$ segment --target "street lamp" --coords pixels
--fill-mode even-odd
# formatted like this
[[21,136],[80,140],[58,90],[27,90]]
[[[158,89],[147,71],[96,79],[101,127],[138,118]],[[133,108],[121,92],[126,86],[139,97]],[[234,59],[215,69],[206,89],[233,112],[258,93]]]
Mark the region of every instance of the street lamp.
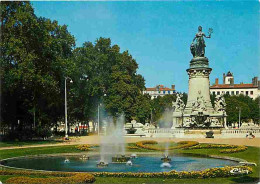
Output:
[[236,107],[236,109],[239,109],[239,118],[238,127],[242,126],[241,125],[241,107]]
[[151,118],[150,123],[151,125],[153,121],[153,117],[152,114],[153,116],[152,111],[153,109],[151,107]]
[[100,117],[100,104],[98,104],[98,128],[97,126],[98,132],[98,137],[99,135],[99,131]]
[[66,85],[67,79],[69,79],[71,84],[72,83],[73,83],[72,79],[68,77],[65,77],[65,139],[68,140],[69,139],[68,136],[68,131],[67,116],[67,89]]

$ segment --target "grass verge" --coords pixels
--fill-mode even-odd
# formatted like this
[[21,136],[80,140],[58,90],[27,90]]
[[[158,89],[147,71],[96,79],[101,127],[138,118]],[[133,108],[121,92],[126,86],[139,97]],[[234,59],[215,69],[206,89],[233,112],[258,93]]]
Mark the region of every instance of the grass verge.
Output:
[[[260,149],[256,147],[249,147],[246,151],[235,153],[219,153],[220,148],[206,149],[194,149],[186,150],[180,149],[169,151],[171,153],[188,153],[204,155],[211,155],[228,156],[240,158],[244,159],[250,162],[255,162],[259,166],[253,167],[253,173],[247,176],[235,177],[224,178],[194,179],[173,179],[151,178],[124,178],[102,177],[96,177],[96,184],[102,183],[106,184],[115,183],[113,184],[120,183],[124,184],[133,183],[139,184],[168,183],[191,183],[195,184],[208,183],[221,183],[225,184],[236,183],[256,183],[259,181],[259,177],[260,167],[259,168],[260,158]],[[22,156],[31,155],[47,154],[70,153],[78,153],[82,151],[76,149],[74,145],[64,146],[41,147],[5,150],[0,150],[0,159]],[[157,151],[146,150],[141,148],[140,149],[136,149],[132,150],[130,149],[127,151],[140,152],[155,152]],[[0,176],[0,181],[4,182],[7,179],[14,176]],[[133,146],[133,144],[129,144],[129,146]],[[163,144],[162,144],[158,146],[163,146]]]

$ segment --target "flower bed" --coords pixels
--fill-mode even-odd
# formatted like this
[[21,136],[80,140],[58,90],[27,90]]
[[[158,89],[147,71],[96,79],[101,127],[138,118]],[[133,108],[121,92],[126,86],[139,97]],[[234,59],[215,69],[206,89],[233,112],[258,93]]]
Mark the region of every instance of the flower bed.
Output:
[[[91,174],[87,173],[67,172],[51,172],[45,171],[47,172],[39,171],[34,171],[14,170],[0,170],[0,175],[22,175],[22,177],[13,177],[7,180],[6,183],[15,184],[42,184],[48,184],[46,183],[55,184],[65,184],[88,183],[92,183],[95,181],[95,177]],[[53,178],[36,178],[24,177],[26,176],[45,176],[50,177],[48,176],[53,176]]]
[[247,147],[245,146],[234,145],[222,144],[212,144],[202,145],[200,144],[192,147],[186,148],[189,149],[202,149],[217,148],[227,148],[219,151],[222,153],[234,153],[243,151],[247,150]]
[[45,178],[37,178],[23,177],[25,176],[19,177],[13,177],[6,180],[6,183],[9,184],[80,184],[93,183],[95,180],[94,176],[90,174],[84,173],[79,173],[69,177],[63,177]]
[[139,149],[139,147],[135,146],[128,146],[125,148],[130,149]]
[[[156,141],[150,140],[146,140],[148,141],[140,141],[136,143],[136,146],[146,149],[152,150],[163,151],[166,149],[164,148],[160,148],[155,146],[151,146],[159,143]],[[181,149],[191,147],[199,144],[198,142],[194,141],[181,141],[177,143],[178,145],[176,146],[168,147],[168,150],[179,149]]]
[[119,173],[101,172],[99,172],[93,173],[94,176],[99,177],[125,177],[144,178],[173,178],[177,179],[186,178],[195,178],[193,179],[200,178],[208,178],[225,177],[241,175],[243,174],[235,174],[231,172],[234,168],[237,168],[248,171],[247,174],[252,173],[252,168],[251,168],[247,166],[238,166],[236,167],[232,167],[214,168],[208,169],[201,171],[193,171],[189,172],[185,171],[178,172],[174,170],[169,172],[148,173],[132,173],[128,172],[124,173],[123,172]]
[[247,150],[247,147],[245,146],[237,146],[236,148],[232,149],[228,149],[220,150],[221,153],[232,153],[241,152]]
[[[42,178],[35,178],[23,177],[25,176],[54,176],[58,178],[43,178],[45,180],[50,181],[46,183],[52,182],[56,184],[60,183],[75,184],[72,182],[91,183],[95,181],[94,175],[96,177],[123,177],[146,178],[174,178],[178,179],[185,178],[208,178],[223,177],[236,176],[244,173],[236,174],[229,172],[236,168],[242,170],[247,170],[246,174],[252,173],[252,168],[248,166],[229,166],[221,168],[212,168],[201,171],[189,171],[191,172],[183,171],[178,172],[174,170],[169,172],[147,173],[139,172],[141,173],[119,172],[121,173],[105,172],[94,172],[90,174],[86,173],[68,172],[50,172],[34,171],[12,170],[0,170],[0,175],[24,175],[21,177],[9,178],[11,179],[6,182],[15,184],[24,181],[23,183],[34,184],[41,184]],[[55,180],[48,180],[46,179],[57,179]]]
[[94,150],[91,148],[95,147],[98,147],[98,145],[97,145],[83,144],[82,145],[78,145],[77,144],[76,149],[78,149],[82,151],[87,151]]

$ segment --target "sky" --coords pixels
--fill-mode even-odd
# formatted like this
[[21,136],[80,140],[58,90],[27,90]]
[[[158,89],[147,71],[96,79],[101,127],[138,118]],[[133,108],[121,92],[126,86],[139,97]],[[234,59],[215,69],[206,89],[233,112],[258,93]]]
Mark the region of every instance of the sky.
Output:
[[128,50],[139,65],[138,73],[145,77],[146,83],[146,87],[153,87],[159,84],[169,87],[174,83],[177,91],[184,92],[188,92],[188,76],[186,70],[192,57],[190,50],[190,45],[197,31],[198,26],[201,25],[204,33],[208,34],[208,29],[213,27],[213,32],[211,38],[206,40],[206,52],[205,56],[209,59],[209,65],[213,69],[210,76],[211,85],[217,77],[222,82],[222,74],[231,71],[234,75],[235,83],[251,83],[253,76],[259,76],[260,46],[259,32],[260,30],[260,2],[252,1],[175,1],[149,1],[95,2],[78,1],[54,2],[49,1],[41,2],[32,2],[36,15],[56,20],[62,25],[67,25],[70,33],[76,37],[76,46],[79,47],[86,41],[94,42],[100,37],[111,38],[113,44],[118,44],[122,51]]

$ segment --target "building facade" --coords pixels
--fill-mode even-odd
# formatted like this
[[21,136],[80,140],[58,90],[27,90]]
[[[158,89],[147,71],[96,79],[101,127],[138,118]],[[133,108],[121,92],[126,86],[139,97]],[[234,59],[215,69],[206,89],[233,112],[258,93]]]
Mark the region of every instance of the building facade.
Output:
[[248,96],[251,98],[256,99],[260,94],[260,82],[258,79],[258,77],[254,77],[252,80],[252,83],[245,83],[235,84],[234,81],[234,77],[232,72],[231,74],[230,70],[226,75],[224,72],[223,77],[223,84],[219,84],[219,80],[217,77],[215,80],[215,85],[214,83],[211,87],[210,85],[210,93],[213,94],[218,95],[223,94],[236,95],[240,95],[240,94]]
[[171,88],[164,87],[163,85],[158,85],[152,88],[145,88],[147,89],[143,91],[143,94],[149,94],[151,97],[151,99],[157,98],[159,96],[164,96],[168,94],[174,94],[176,92],[175,87],[175,85],[171,85]]

